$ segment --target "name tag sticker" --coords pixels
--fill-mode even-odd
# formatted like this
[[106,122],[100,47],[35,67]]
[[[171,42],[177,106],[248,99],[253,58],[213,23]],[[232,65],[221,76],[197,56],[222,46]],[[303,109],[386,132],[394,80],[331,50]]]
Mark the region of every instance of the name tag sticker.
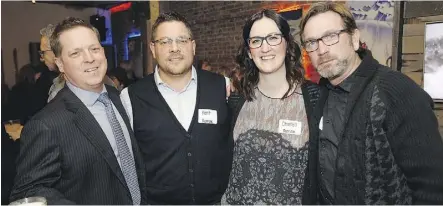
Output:
[[321,117],[319,124],[319,129],[322,130],[323,130],[323,117]]
[[286,134],[290,134],[301,135],[302,129],[302,122],[298,121],[286,120],[279,120],[279,127],[278,132],[281,133]]
[[217,124],[217,112],[216,110],[206,109],[199,109],[198,112],[198,123],[207,124]]

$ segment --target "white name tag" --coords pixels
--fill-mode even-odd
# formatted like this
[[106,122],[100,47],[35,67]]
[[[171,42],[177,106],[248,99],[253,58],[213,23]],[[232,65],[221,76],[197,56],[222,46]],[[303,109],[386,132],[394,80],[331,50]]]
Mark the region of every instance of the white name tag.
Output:
[[216,110],[204,109],[199,109],[198,112],[198,123],[207,124],[217,124],[217,112]]
[[322,130],[323,130],[323,117],[321,117],[319,124],[319,129]]
[[290,134],[301,135],[302,129],[302,122],[298,121],[286,120],[279,120],[279,127],[278,132],[281,133],[286,134]]

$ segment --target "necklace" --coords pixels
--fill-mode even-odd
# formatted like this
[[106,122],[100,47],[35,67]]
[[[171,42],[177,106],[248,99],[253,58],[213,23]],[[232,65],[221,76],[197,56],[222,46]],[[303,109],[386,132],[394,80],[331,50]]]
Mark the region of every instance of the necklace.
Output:
[[[272,99],[281,99],[283,98],[279,98],[271,97],[267,95],[264,92],[263,93],[257,85],[256,88],[261,94],[267,98]],[[289,97],[295,93],[301,95],[301,93],[297,92],[296,91],[296,90],[298,86],[298,84],[293,88],[291,93],[287,95],[288,96],[283,99],[285,99]]]

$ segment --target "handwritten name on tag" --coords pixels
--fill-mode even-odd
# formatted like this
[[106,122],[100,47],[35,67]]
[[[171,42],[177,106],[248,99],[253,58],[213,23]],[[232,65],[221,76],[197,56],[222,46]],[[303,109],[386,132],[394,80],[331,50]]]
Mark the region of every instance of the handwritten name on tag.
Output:
[[279,120],[279,127],[278,132],[281,133],[286,134],[290,134],[301,135],[302,129],[302,122],[298,121],[288,120]]
[[198,123],[207,124],[217,124],[217,112],[216,110],[206,109],[199,109],[198,112]]

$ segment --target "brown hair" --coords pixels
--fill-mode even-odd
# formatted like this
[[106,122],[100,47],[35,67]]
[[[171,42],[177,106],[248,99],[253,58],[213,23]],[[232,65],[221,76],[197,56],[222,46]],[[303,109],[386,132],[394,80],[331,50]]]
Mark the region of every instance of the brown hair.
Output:
[[353,34],[355,29],[357,29],[357,26],[354,18],[351,12],[343,3],[331,2],[318,2],[313,4],[312,4],[308,11],[306,13],[302,18],[299,25],[300,29],[300,39],[302,43],[303,41],[303,36],[304,28],[309,19],[319,14],[331,11],[340,15],[343,21],[344,27],[349,34]]
[[100,42],[100,35],[98,30],[90,24],[79,18],[72,17],[68,17],[65,19],[56,26],[53,33],[52,33],[50,41],[51,48],[57,58],[58,57],[60,56],[62,51],[62,46],[60,43],[60,35],[64,32],[71,29],[78,27],[83,27],[88,28],[94,31],[94,32],[97,36],[97,37]]
[[190,38],[193,39],[193,36],[190,24],[189,23],[186,19],[186,18],[176,12],[167,12],[165,13],[161,13],[156,20],[152,27],[152,41],[155,41],[156,30],[161,23],[175,21],[182,22],[186,27],[189,31],[190,35]]
[[243,28],[243,40],[238,50],[235,58],[239,74],[240,79],[234,78],[234,85],[245,98],[248,101],[252,101],[256,98],[255,93],[255,89],[259,81],[259,70],[252,59],[248,55],[249,50],[248,41],[251,29],[254,23],[259,20],[266,17],[274,21],[282,34],[287,43],[287,47],[285,59],[286,71],[286,79],[289,85],[288,89],[281,99],[288,97],[295,86],[304,82],[304,71],[301,65],[300,59],[301,55],[301,49],[294,39],[290,32],[290,27],[287,21],[279,14],[272,10],[266,9],[252,15],[246,22]]

